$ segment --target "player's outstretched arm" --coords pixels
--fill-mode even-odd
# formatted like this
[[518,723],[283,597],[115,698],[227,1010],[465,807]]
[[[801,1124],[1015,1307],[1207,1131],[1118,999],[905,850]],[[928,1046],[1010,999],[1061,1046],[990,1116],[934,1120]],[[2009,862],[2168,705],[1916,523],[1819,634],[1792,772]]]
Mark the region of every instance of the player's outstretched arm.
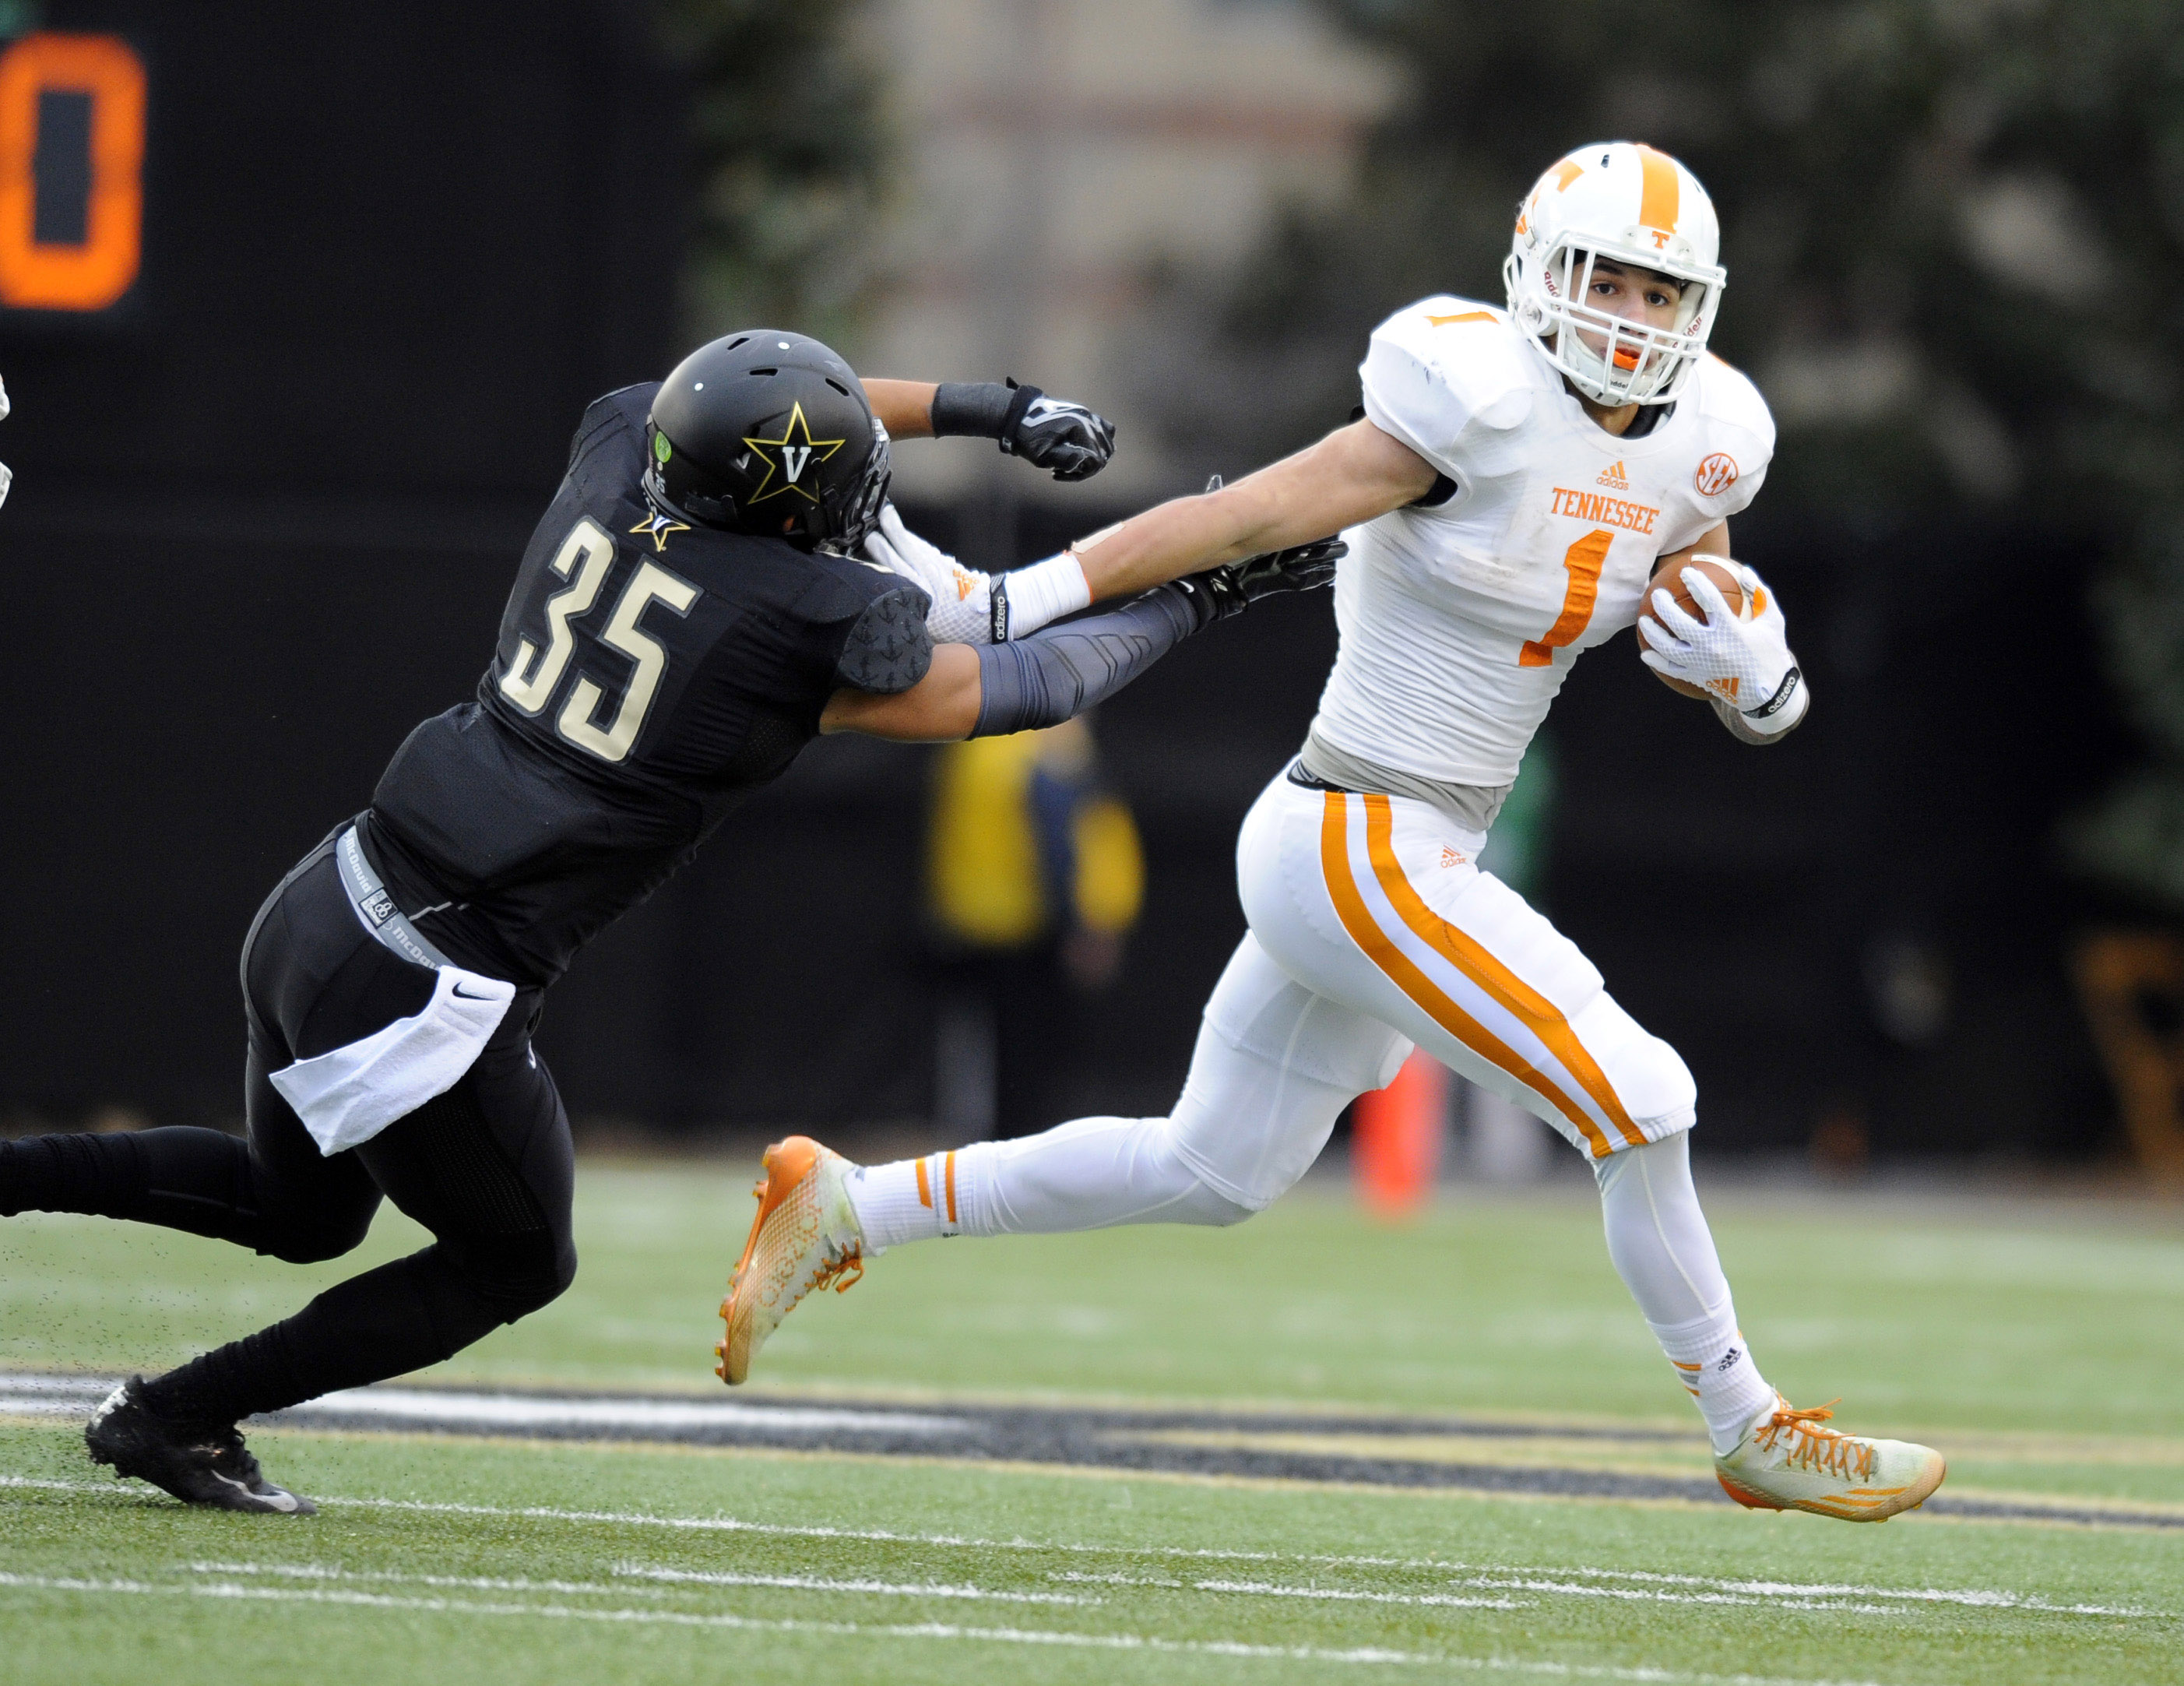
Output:
[[1123,596],[1215,566],[1301,544],[1412,504],[1431,491],[1438,473],[1424,460],[1369,422],[1362,420],[1337,430],[1311,447],[1215,491],[1165,503],[1072,546],[1094,601]]
[[1021,638],[1096,600],[1113,599],[1239,558],[1282,552],[1413,501],[1431,489],[1436,473],[1412,452],[1366,422],[1340,430],[1312,448],[1227,488],[1163,505],[1045,560],[998,575],[969,569],[906,528],[891,503],[862,545],[865,557],[921,585],[932,602],[928,624],[936,639],[982,645]]
[[1112,459],[1116,435],[1112,424],[1085,405],[1046,395],[1039,388],[1007,382],[937,383],[875,378],[862,382],[875,416],[893,438],[978,437],[996,439],[1002,452],[1050,471],[1057,481],[1078,482],[1097,473]]
[[1164,585],[1116,606],[1086,615],[1016,640],[977,646],[954,643],[937,645],[928,672],[916,685],[892,695],[846,688],[833,693],[821,717],[822,734],[850,731],[901,741],[938,741],[1006,734],[1060,723],[1112,695],[1190,635],[1272,594],[1316,589],[1331,583],[1335,564],[1347,548],[1340,539],[1327,539],[1248,559]]

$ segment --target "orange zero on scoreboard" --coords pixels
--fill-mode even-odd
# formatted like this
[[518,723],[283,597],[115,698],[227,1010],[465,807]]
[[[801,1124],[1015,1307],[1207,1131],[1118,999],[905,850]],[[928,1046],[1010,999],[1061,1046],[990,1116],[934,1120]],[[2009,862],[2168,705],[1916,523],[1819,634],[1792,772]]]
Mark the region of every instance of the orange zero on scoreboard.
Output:
[[142,230],[142,167],[145,134],[146,85],[142,62],[126,42],[115,36],[42,32],[22,36],[0,53],[0,306],[87,313],[104,310],[125,294],[139,271]]

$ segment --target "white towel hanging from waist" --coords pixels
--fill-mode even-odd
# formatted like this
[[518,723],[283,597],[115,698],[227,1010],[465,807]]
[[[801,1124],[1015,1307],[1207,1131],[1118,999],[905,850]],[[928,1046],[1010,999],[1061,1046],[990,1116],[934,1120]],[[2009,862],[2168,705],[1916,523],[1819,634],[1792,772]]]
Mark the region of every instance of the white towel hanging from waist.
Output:
[[324,1155],[331,1156],[368,1141],[396,1120],[449,1089],[468,1071],[499,1027],[516,991],[513,985],[443,963],[432,998],[418,1014],[394,1021],[370,1036],[270,1074],[272,1085],[296,1111]]

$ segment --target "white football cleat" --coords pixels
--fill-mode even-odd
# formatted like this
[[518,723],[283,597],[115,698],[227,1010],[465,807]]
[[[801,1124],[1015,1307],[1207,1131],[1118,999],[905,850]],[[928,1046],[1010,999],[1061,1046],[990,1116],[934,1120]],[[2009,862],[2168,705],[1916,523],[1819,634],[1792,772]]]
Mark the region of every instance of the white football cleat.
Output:
[[1748,1508],[1801,1510],[1853,1521],[1880,1521],[1900,1511],[1919,1507],[1939,1487],[1947,1471],[1942,1454],[1916,1443],[1853,1436],[1821,1426],[1833,1415],[1828,1407],[1795,1410],[1778,1393],[1774,1406],[1754,1417],[1730,1453],[1715,1458],[1718,1480],[1733,1500]]
[[853,1164],[811,1138],[796,1135],[766,1148],[763,1159],[766,1174],[753,1190],[760,1203],[744,1251],[720,1309],[727,1332],[716,1348],[716,1373],[729,1385],[741,1384],[765,1341],[807,1293],[829,1285],[843,1292],[862,1277],[863,1236],[846,1192],[845,1178]]

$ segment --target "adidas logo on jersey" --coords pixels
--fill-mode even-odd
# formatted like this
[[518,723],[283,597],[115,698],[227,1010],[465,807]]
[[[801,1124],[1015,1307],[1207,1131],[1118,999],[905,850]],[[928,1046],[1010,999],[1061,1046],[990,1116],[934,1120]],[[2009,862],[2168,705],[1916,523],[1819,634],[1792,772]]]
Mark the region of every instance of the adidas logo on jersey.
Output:
[[1628,490],[1630,487],[1623,461],[1618,460],[1596,477],[1596,484],[1618,490]]
[[1468,864],[1468,857],[1445,845],[1440,853],[1439,865],[1444,868],[1454,868]]

